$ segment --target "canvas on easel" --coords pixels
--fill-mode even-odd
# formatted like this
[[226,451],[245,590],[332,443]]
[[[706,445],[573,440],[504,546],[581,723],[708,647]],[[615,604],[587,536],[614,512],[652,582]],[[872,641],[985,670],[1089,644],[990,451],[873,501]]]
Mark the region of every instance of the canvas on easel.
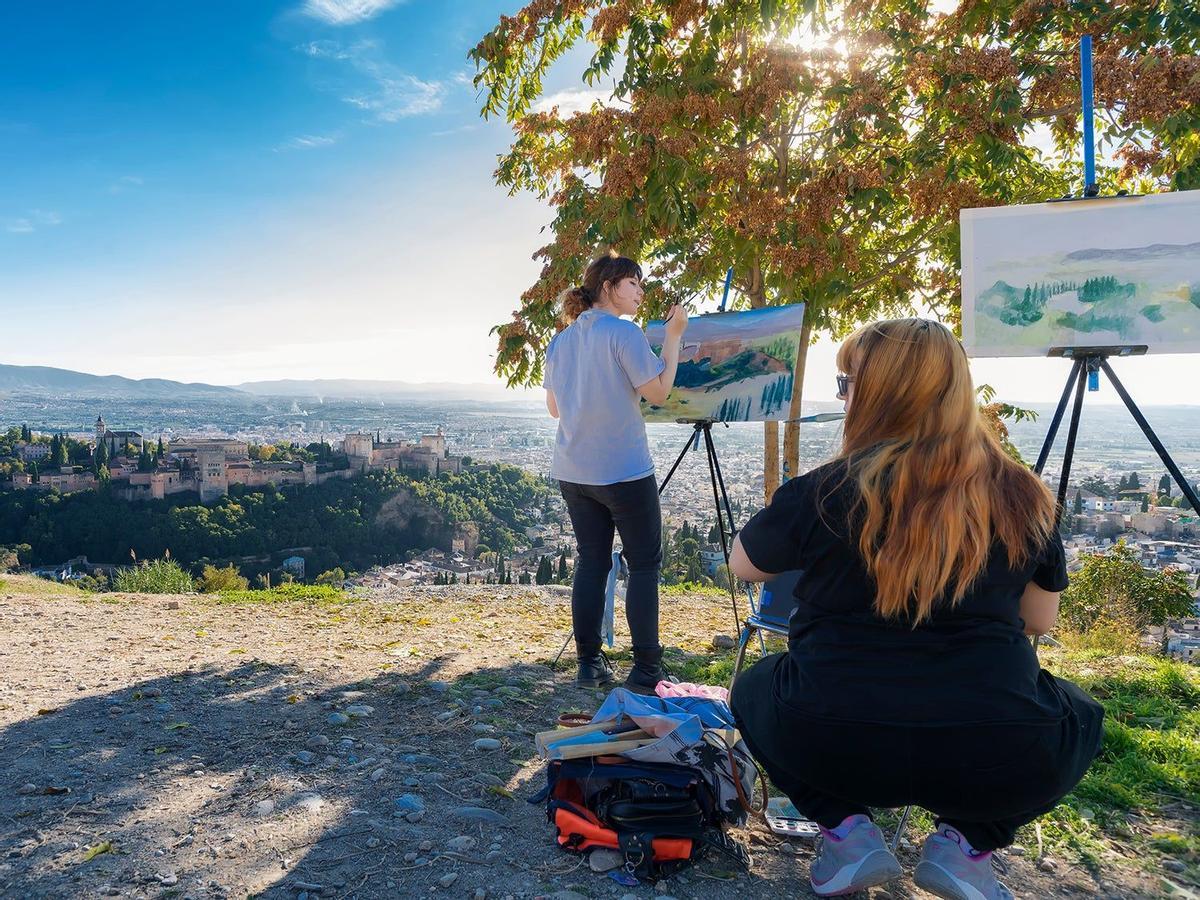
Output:
[[961,210],[963,345],[972,357],[1046,356],[1053,348],[1144,346],[1147,353],[1194,353],[1200,351],[1200,195],[1200,191]]
[[[709,314],[690,318],[683,339],[676,378],[670,395],[661,407],[642,401],[643,417],[652,422],[702,421],[778,421],[788,418],[804,315],[804,303],[744,311]],[[651,321],[646,328],[646,336],[655,352],[661,354],[665,333],[664,321]]]

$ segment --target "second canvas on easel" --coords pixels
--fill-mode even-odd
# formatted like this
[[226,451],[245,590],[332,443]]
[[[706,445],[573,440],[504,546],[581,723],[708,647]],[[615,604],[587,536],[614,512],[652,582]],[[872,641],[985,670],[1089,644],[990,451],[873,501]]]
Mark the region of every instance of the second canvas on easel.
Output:
[[[801,304],[691,317],[684,337],[674,389],[662,407],[642,402],[643,414],[648,421],[673,422],[678,420],[753,421],[784,420],[789,412],[805,307]],[[665,333],[663,321],[650,321],[645,333],[655,352],[660,354]]]
[[963,343],[972,357],[1041,356],[1055,348],[1105,347],[1145,345],[1148,353],[1194,353],[1200,351],[1200,190],[1139,197],[1113,198],[961,210]]

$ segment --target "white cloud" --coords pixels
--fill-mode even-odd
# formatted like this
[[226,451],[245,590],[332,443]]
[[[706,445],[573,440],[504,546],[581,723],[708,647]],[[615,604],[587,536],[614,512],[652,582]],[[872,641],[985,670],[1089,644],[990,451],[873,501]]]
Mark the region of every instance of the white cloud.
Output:
[[321,58],[340,59],[350,59],[350,54],[339,42],[331,40],[317,40],[300,45],[295,49],[309,56]]
[[276,152],[295,150],[313,149],[328,146],[336,143],[338,137],[322,135],[301,135],[293,137],[274,148]]
[[123,192],[127,189],[140,186],[144,184],[144,179],[139,176],[129,175],[124,175],[119,178],[109,186],[108,192],[115,195]]
[[549,112],[553,108],[557,107],[561,116],[568,116],[574,113],[588,111],[597,102],[603,105],[611,105],[611,91],[591,88],[577,88],[560,91],[545,97],[534,106],[534,111],[541,113]]
[[16,234],[24,234],[31,233],[43,227],[53,227],[61,224],[63,220],[58,212],[38,209],[32,209],[24,216],[10,218],[4,221],[4,231]]
[[402,118],[436,111],[441,105],[445,87],[437,82],[426,82],[405,73],[397,72],[390,74],[376,73],[375,87],[367,92],[343,97],[345,101],[372,114],[378,121],[395,122]]
[[370,19],[392,7],[398,5],[404,0],[304,0],[303,12],[328,24],[339,26],[352,24]]
[[300,45],[295,49],[311,57],[347,61],[357,74],[359,83],[343,87],[342,99],[347,103],[367,112],[378,122],[395,122],[403,118],[435,111],[441,107],[445,86],[442,82],[422,80],[402,70],[382,58],[380,45],[377,41],[365,40],[346,46],[336,41],[322,40]]

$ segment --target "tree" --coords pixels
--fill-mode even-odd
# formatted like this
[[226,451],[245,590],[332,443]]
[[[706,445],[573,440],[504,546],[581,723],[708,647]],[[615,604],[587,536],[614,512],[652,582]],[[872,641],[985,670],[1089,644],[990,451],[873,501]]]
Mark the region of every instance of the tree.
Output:
[[65,435],[56,434],[52,437],[51,444],[50,459],[53,467],[57,470],[69,464],[68,451]]
[[1139,489],[1141,486],[1140,480],[1137,471],[1130,473],[1127,484],[1129,489]]
[[106,471],[109,458],[108,446],[106,442],[100,440],[95,449],[93,455],[93,467],[98,476],[102,469]]
[[1158,494],[1162,497],[1167,498],[1171,497],[1172,479],[1169,473],[1164,473],[1159,480],[1158,485]]
[[570,579],[570,574],[568,570],[567,553],[564,548],[559,556],[558,563],[557,580],[561,583],[567,583]]
[[550,584],[554,579],[554,575],[550,556],[542,556],[539,561],[538,567],[536,573],[535,580],[538,585]]
[[315,584],[328,584],[340,587],[346,579],[346,574],[343,568],[339,566],[330,570],[323,572],[316,577]]
[[161,460],[165,454],[166,450],[163,439],[162,435],[160,434],[157,445],[157,458]]
[[1148,495],[1143,494],[1141,498],[1141,502],[1140,511],[1144,513],[1149,511],[1149,500]]
[[1168,618],[1191,615],[1194,603],[1187,576],[1179,571],[1148,570],[1143,567],[1135,551],[1123,542],[1119,542],[1109,553],[1084,555],[1082,569],[1072,575],[1070,585],[1061,597],[1060,619],[1069,630],[1084,633],[1099,623],[1107,621],[1138,632],[1150,625],[1163,625]]
[[1095,476],[1090,476],[1083,479],[1081,483],[1082,488],[1103,498],[1107,498],[1111,495],[1109,486],[1102,478]]
[[33,439],[31,430],[27,424],[22,424],[21,429],[21,440],[27,443],[31,443]]
[[200,583],[200,590],[204,593],[214,593],[222,591],[247,590],[249,583],[248,579],[241,575],[235,565],[231,564],[223,568],[218,568],[208,564],[203,567]]
[[[963,4],[949,17],[897,0],[855,3],[852,14],[826,15],[826,5],[797,0],[632,3],[627,0],[537,0],[501,22],[472,50],[485,116],[506,115],[517,137],[495,174],[500,185],[548,200],[553,210],[553,241],[537,252],[543,269],[508,323],[497,326],[496,370],[513,385],[538,382],[546,343],[560,324],[554,298],[574,282],[596,250],[613,248],[648,264],[647,316],[659,315],[670,301],[718,294],[728,267],[734,268],[735,306],[757,307],[804,298],[806,310],[794,386],[803,382],[806,349],[813,333],[843,334],[862,320],[924,306],[954,323],[958,315],[958,212],[961,207],[1042,200],[1077,186],[1076,171],[1060,162],[1076,146],[1078,83],[1066,53],[1085,23],[1104,36],[1097,49],[1097,70],[1107,73],[1098,100],[1110,113],[1096,138],[1117,141],[1126,167],[1101,171],[1103,184],[1152,182],[1180,189],[1200,185],[1200,159],[1189,138],[1200,126],[1200,87],[1192,76],[1194,22],[1181,5],[1158,7],[1148,16],[1134,3],[1085,12],[1070,4]],[[586,38],[593,46],[584,81],[611,89],[611,98],[573,115],[539,106],[548,67]],[[1049,119],[1059,153],[1044,160],[1021,144],[1036,124]],[[764,427],[767,499],[779,480],[778,428],[770,422]],[[786,432],[784,462],[791,474],[798,472],[798,430]],[[801,391],[793,393],[789,418],[797,418]]]
[[1078,516],[1082,515],[1084,506],[1081,492],[1077,490],[1074,501],[1074,515]]

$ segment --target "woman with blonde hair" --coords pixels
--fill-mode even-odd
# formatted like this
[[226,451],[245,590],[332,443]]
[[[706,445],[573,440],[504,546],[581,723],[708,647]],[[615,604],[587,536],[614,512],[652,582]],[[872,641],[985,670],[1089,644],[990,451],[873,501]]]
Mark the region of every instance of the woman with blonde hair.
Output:
[[1077,687],[1041,669],[1028,637],[1052,628],[1067,575],[1053,496],[1030,470],[1007,455],[980,416],[962,344],[941,324],[916,318],[875,322],[850,335],[838,352],[838,393],[846,408],[842,450],[834,460],[786,483],[737,536],[730,560],[734,575],[752,581],[800,569],[787,653],[766,658],[738,677],[731,702],[744,738],[775,784],[821,829],[823,841],[809,877],[819,897],[848,893],[890,880],[902,872],[870,817],[870,808],[918,805],[934,813],[939,828],[926,842],[913,879],[939,898],[1005,900],[1012,895],[993,875],[990,852],[1012,842],[1016,829],[1052,809],[1081,779],[1101,745],[1103,708]]
[[614,679],[612,669],[601,649],[601,630],[615,531],[621,536],[628,573],[625,607],[631,636],[634,664],[624,686],[639,693],[651,694],[664,675],[658,627],[658,583],[661,560],[661,516],[654,470],[638,401],[662,404],[673,386],[687,313],[680,305],[670,309],[661,359],[655,355],[639,325],[622,317],[635,315],[643,296],[641,267],[631,259],[610,254],[594,259],[586,269],[582,284],[563,293],[563,311],[570,324],[555,336],[547,347],[544,384],[548,411],[559,420],[550,475],[559,481],[577,542],[578,560],[573,577],[572,616],[578,661],[577,686],[598,688]]

